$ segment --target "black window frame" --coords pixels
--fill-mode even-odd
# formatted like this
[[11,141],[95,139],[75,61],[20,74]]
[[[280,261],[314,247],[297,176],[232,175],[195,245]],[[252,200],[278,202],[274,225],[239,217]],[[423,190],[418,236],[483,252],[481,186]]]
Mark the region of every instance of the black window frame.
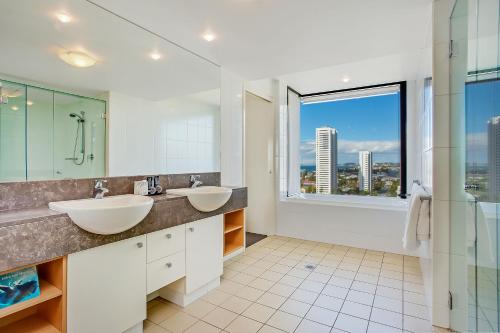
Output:
[[[302,94],[289,86],[287,86],[287,107],[288,105],[288,91],[291,91],[296,94],[301,98],[315,96],[324,95],[370,89],[375,88],[379,88],[398,85],[399,86],[400,100],[400,193],[399,197],[403,199],[407,198],[407,124],[407,81],[397,81],[393,82],[373,85],[342,89],[339,90],[325,91],[314,93]],[[287,166],[289,169],[288,163]]]

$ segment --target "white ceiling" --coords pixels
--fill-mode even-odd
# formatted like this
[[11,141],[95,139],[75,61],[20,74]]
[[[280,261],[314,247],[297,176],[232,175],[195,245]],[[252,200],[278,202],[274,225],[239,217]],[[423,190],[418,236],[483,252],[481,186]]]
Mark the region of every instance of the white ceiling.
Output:
[[[352,63],[393,54],[406,54],[418,51],[426,46],[426,36],[430,22],[432,0],[222,0],[143,0],[139,1],[109,0],[91,0],[96,3],[193,51],[249,79],[257,79],[347,63]],[[209,44],[200,37],[208,29],[217,35],[217,39]]]
[[[1,1],[0,18],[0,78],[16,80],[20,79],[24,82],[87,95],[96,95],[106,91],[116,91],[129,95],[155,101],[208,90],[218,89],[220,85],[220,71],[219,67],[121,19],[84,0],[45,0]],[[95,66],[87,68],[76,68],[62,62],[57,55],[64,50],[75,50],[84,51],[98,60]],[[73,16],[73,22],[66,24],[56,21],[55,14],[61,11],[69,13]],[[148,55],[153,51],[157,51],[163,54],[163,58],[154,62]]]

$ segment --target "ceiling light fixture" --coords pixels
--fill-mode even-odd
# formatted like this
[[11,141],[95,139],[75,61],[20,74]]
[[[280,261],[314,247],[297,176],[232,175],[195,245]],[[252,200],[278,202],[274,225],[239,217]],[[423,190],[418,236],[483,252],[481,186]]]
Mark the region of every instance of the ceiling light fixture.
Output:
[[56,13],[56,18],[62,23],[68,23],[72,21],[72,17],[69,14],[62,12],[58,13]]
[[202,37],[208,42],[210,42],[216,39],[216,37],[213,33],[209,32],[205,32]]
[[345,76],[341,78],[342,82],[346,83],[350,82],[350,78],[347,76]]
[[162,57],[162,55],[160,53],[156,52],[152,52],[150,55],[151,58],[156,61],[157,60],[161,59]]
[[68,52],[63,52],[59,54],[59,56],[62,60],[71,65],[77,67],[82,67],[80,68],[89,67],[95,65],[97,61],[95,59],[88,55],[82,52],[74,51],[66,51]]
[[20,109],[16,106],[12,106],[11,108],[13,111],[17,111]]
[[32,106],[34,103],[32,101],[28,100],[26,103],[28,106]]

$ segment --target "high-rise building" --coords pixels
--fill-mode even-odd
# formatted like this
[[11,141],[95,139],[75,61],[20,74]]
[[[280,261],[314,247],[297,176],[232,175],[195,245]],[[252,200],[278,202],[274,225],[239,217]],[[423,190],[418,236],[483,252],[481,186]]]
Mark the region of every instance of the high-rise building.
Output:
[[329,127],[323,127],[319,128],[316,128],[316,193],[331,194],[337,190],[337,133],[336,129]]
[[495,116],[490,119],[487,124],[488,132],[488,140],[487,144],[488,156],[488,174],[489,176],[488,183],[489,201],[496,202],[500,199],[500,116]]
[[371,192],[372,188],[372,153],[369,151],[359,151],[359,174],[358,178],[359,184],[359,191]]

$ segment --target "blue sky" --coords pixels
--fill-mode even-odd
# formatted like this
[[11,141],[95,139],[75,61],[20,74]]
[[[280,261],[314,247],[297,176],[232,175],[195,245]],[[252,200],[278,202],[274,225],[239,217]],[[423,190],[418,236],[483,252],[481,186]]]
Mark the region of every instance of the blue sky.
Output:
[[315,157],[314,143],[315,139],[315,131],[316,127],[329,126],[338,130],[338,164],[350,163],[357,163],[359,150],[368,150],[373,152],[374,162],[399,162],[399,93],[396,94],[379,96],[321,103],[301,105],[301,164],[306,165],[313,165]]
[[466,84],[466,119],[467,141],[467,158],[468,162],[487,163],[487,121],[493,117],[500,115],[500,81],[486,81],[478,83]]

